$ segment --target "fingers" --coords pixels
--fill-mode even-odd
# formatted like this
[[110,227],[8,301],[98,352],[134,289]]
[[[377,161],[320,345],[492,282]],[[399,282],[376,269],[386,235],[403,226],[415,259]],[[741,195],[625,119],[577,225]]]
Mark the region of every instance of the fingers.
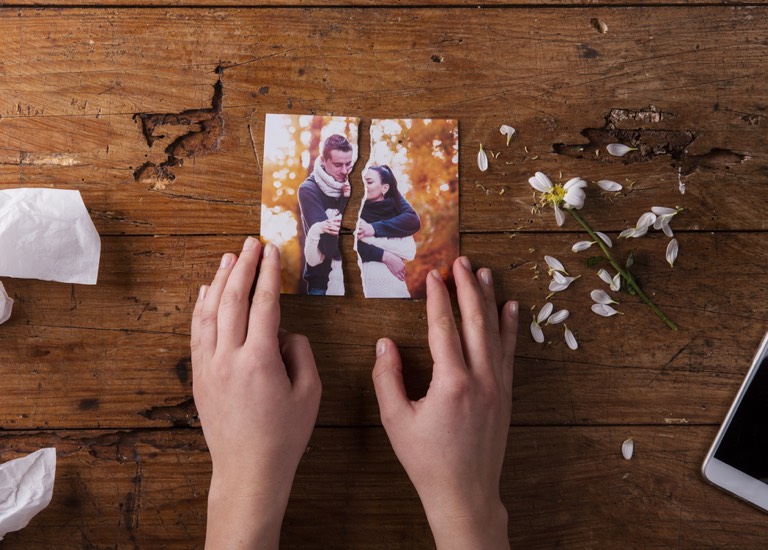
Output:
[[266,344],[276,344],[280,321],[280,310],[279,301],[281,285],[281,270],[279,250],[273,244],[267,244],[265,247],[250,311],[248,326],[248,341],[259,349]]
[[379,405],[382,422],[385,427],[390,424],[390,420],[399,416],[403,410],[410,408],[410,401],[407,396],[402,376],[402,363],[396,344],[387,338],[382,338],[377,343],[376,351],[377,357],[372,376],[376,395]]
[[314,357],[309,341],[306,336],[284,332],[280,333],[280,351],[285,363],[287,373],[294,389],[298,391],[301,396],[310,396],[319,403],[321,384]]
[[190,346],[192,358],[192,364],[193,370],[198,369],[202,364],[201,333],[201,319],[204,299],[208,289],[208,285],[201,285],[198,296],[194,309],[192,317]]
[[438,271],[434,269],[427,277],[427,312],[429,345],[434,365],[433,377],[452,372],[464,371],[466,367],[463,358],[461,342],[456,326],[447,289]]
[[230,273],[237,259],[236,255],[229,253],[225,253],[222,257],[219,268],[212,283],[206,292],[199,319],[200,338],[199,343],[202,349],[211,354],[216,351],[218,331],[218,315],[220,300]]
[[492,372],[495,363],[494,359],[499,357],[499,349],[497,312],[493,296],[493,290],[490,270],[484,268],[478,272],[477,278],[472,271],[469,259],[465,257],[460,257],[453,263],[453,271],[456,284],[458,302],[461,314],[461,334],[465,361],[469,367],[485,372]]
[[229,349],[241,347],[245,341],[248,323],[249,297],[255,277],[261,249],[261,245],[259,241],[251,236],[245,240],[241,254],[231,271],[221,297],[218,316],[218,333],[217,346],[223,346]]
[[504,305],[500,314],[500,332],[502,356],[502,379],[505,387],[509,393],[512,387],[514,356],[516,346],[518,323],[518,303],[515,301],[509,301]]

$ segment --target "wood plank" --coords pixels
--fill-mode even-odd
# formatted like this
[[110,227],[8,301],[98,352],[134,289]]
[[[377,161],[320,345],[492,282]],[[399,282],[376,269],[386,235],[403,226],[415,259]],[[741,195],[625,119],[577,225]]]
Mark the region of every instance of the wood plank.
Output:
[[[49,186],[80,188],[102,234],[245,234],[258,227],[264,114],[268,112],[333,113],[369,117],[458,117],[462,134],[462,231],[558,230],[551,219],[530,216],[531,193],[526,181],[534,171],[636,183],[599,215],[604,229],[622,230],[653,204],[682,205],[689,209],[678,227],[693,230],[765,230],[765,220],[751,214],[768,209],[759,181],[768,164],[765,104],[759,100],[768,66],[763,41],[768,31],[767,7],[708,6],[699,8],[663,7],[544,9],[333,9],[318,17],[297,9],[132,9],[3,10],[0,25],[3,42],[0,76],[0,187]],[[135,173],[146,161],[159,165],[168,160],[166,149],[176,138],[199,131],[195,124],[176,124],[162,129],[165,136],[149,145],[135,114],[180,113],[190,109],[221,117],[219,146],[204,142],[175,152],[184,165],[170,167],[168,178]],[[620,158],[594,154],[596,148],[615,140],[639,142],[644,154]],[[484,175],[474,161],[479,143],[501,153]],[[501,121],[515,125],[519,135],[507,149],[497,129]],[[610,31],[602,35],[589,25],[594,16],[610,22]],[[213,99],[216,82],[222,85],[222,109],[217,112]],[[678,171],[688,188],[684,197],[678,193]],[[362,162],[352,178],[358,183]]]
[[[589,312],[591,289],[604,286],[568,247],[577,238],[566,235],[464,235],[462,249],[478,266],[487,265],[494,270],[498,298],[519,299],[521,311],[516,369],[514,424],[602,424],[719,423],[743,376],[765,327],[768,295],[768,246],[765,233],[689,233],[678,236],[683,250],[675,269],[668,268],[661,256],[666,242],[650,236],[630,243],[636,250],[636,275],[658,302],[681,326],[675,333],[667,329],[635,296],[618,297],[623,315],[606,320]],[[92,287],[13,279],[4,282],[16,305],[12,319],[0,328],[0,376],[9,381],[0,404],[0,422],[14,428],[155,427],[194,423],[188,344],[190,316],[199,285],[210,281],[222,250],[236,250],[242,239],[231,237],[161,238],[105,237],[100,284]],[[375,341],[387,334],[401,345],[415,394],[426,389],[431,372],[423,301],[363,300],[354,260],[347,254],[347,278],[351,296],[340,298],[283,297],[283,322],[290,330],[307,334],[314,346],[326,390],[319,423],[331,425],[378,423],[378,411],[370,378]],[[573,275],[582,275],[570,288],[552,299],[555,305],[573,312],[567,323],[581,342],[579,351],[567,350],[558,327],[546,327],[547,344],[535,344],[529,335],[530,307],[544,305],[548,279],[542,257],[547,251],[561,259]]]
[[[605,427],[514,427],[510,433],[500,495],[510,513],[509,532],[513,547],[539,548],[553,546],[603,548],[626,546],[692,548],[732,546],[759,549],[768,533],[762,513],[704,483],[698,472],[699,464],[716,429],[709,427]],[[199,429],[121,432],[13,432],[4,436],[0,460],[6,460],[42,446],[55,445],[58,451],[57,479],[52,503],[25,530],[7,535],[2,548],[47,549],[55,539],[59,548],[147,547],[202,548],[207,489],[210,475],[209,456]],[[433,546],[417,496],[393,454],[382,429],[317,428],[300,466],[283,528],[282,548],[429,548]],[[635,440],[635,454],[629,462],[620,456],[621,442],[629,436]]]

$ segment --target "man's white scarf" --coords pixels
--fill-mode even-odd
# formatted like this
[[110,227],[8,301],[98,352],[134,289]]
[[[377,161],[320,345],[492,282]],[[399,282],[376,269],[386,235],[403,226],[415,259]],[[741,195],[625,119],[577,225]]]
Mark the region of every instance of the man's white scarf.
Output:
[[325,195],[336,198],[340,197],[342,194],[342,189],[345,182],[337,182],[331,175],[326,172],[321,163],[321,158],[319,155],[315,161],[313,174],[315,181]]

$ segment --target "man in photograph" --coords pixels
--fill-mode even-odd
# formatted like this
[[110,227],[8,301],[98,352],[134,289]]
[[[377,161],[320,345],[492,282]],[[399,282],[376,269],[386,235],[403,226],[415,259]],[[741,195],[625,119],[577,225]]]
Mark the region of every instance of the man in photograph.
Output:
[[344,287],[338,238],[341,225],[342,214],[351,193],[351,187],[348,177],[354,162],[354,153],[352,145],[346,137],[335,133],[326,139],[316,160],[311,174],[298,188],[298,198],[304,235],[304,253],[305,259],[303,277],[307,285],[307,295],[344,295]]

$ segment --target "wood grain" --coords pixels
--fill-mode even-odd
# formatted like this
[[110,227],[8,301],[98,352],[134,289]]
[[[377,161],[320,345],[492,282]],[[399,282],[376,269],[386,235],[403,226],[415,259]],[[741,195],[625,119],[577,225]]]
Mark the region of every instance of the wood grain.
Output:
[[[93,287],[4,278],[3,283],[16,302],[12,319],[0,327],[0,462],[51,444],[57,448],[58,466],[54,502],[25,529],[7,536],[2,548],[202,548],[210,461],[194,408],[188,343],[191,309],[200,285],[210,282],[222,252],[239,250],[244,237],[259,230],[264,114],[269,113],[327,113],[362,117],[360,151],[368,151],[368,120],[385,117],[446,117],[460,120],[461,249],[475,265],[492,267],[498,300],[518,299],[520,310],[512,423],[500,493],[510,512],[510,539],[517,548],[714,547],[762,548],[768,535],[764,515],[704,484],[697,470],[768,322],[767,135],[768,6],[763,3],[645,1],[613,6],[576,0],[529,2],[488,0],[472,7],[450,0],[431,7],[412,0],[335,2],[126,0],[117,6],[20,1],[0,9],[0,188],[50,187],[79,189],[103,240],[99,284]],[[425,393],[431,372],[423,301],[363,300],[351,239],[355,208],[347,208],[341,241],[349,296],[341,298],[282,297],[283,324],[310,337],[325,388],[317,426],[299,470],[283,531],[283,548],[431,548],[433,543],[416,495],[381,430],[370,374],[375,340],[385,333],[400,344],[412,397]],[[619,297],[622,315],[607,320],[589,313],[590,291],[603,285],[570,246],[583,238],[571,219],[560,229],[550,212],[535,213],[528,179],[536,170],[560,178],[612,179],[625,185],[621,193],[604,195],[591,185],[582,215],[614,238],[617,255],[635,254],[635,272],[647,292],[681,327],[671,332],[634,296]],[[581,344],[575,353],[565,348],[559,327],[547,327],[544,346],[529,337],[530,312],[548,299],[545,253],[558,257],[579,280],[550,300],[572,312],[567,322]],[[665,239],[659,232],[633,241],[616,240],[618,233],[654,205],[685,207],[672,223],[682,251],[673,269],[664,262]],[[640,151],[618,159],[604,153],[611,141],[637,145]],[[475,159],[480,144],[494,152],[488,172],[479,172]],[[636,453],[630,462],[620,458],[621,441],[634,437]],[[504,122],[518,129],[509,147],[497,128]],[[361,197],[359,162],[352,175],[354,205]]]

